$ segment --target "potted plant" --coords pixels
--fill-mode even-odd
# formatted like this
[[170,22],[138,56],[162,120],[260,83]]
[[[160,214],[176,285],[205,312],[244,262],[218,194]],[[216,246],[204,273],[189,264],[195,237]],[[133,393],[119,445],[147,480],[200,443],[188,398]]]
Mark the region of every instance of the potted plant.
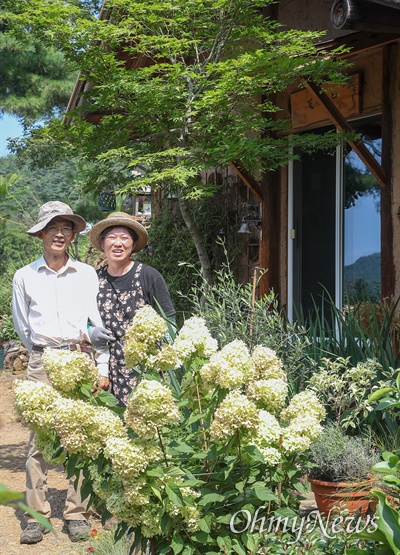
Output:
[[372,467],[379,461],[379,454],[363,437],[346,435],[338,423],[329,423],[318,438],[310,447],[310,460],[313,466],[309,474],[309,481],[316,500],[317,507],[321,513],[327,516],[334,509],[344,508],[352,512],[366,512],[370,507],[370,497],[369,493],[374,480],[372,476]]

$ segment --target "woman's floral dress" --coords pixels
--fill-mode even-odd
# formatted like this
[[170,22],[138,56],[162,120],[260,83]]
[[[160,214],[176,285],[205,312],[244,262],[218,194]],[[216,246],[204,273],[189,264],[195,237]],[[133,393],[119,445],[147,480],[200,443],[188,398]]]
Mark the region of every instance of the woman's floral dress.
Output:
[[110,390],[121,406],[126,406],[129,397],[138,375],[138,369],[127,368],[125,364],[125,333],[134,315],[138,309],[146,304],[150,304],[156,309],[155,297],[157,299],[167,316],[176,314],[164,279],[158,271],[151,267],[135,261],[132,268],[123,276],[111,276],[108,272],[108,266],[103,266],[97,271],[99,280],[98,307],[105,327],[111,330],[117,341],[109,343],[110,356],[109,367]]

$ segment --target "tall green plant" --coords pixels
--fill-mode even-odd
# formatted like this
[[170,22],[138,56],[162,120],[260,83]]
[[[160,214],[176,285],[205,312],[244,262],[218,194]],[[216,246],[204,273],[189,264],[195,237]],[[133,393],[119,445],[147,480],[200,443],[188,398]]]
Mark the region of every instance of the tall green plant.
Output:
[[313,313],[305,315],[300,312],[296,315],[296,320],[306,328],[310,346],[309,355],[319,364],[324,357],[339,357],[350,360],[351,364],[355,366],[360,362],[375,358],[385,372],[392,368],[396,368],[400,365],[398,305],[399,299],[395,301],[384,299],[377,304],[368,295],[354,306],[347,306],[343,309],[337,307],[330,294],[326,291],[320,305],[315,302]]

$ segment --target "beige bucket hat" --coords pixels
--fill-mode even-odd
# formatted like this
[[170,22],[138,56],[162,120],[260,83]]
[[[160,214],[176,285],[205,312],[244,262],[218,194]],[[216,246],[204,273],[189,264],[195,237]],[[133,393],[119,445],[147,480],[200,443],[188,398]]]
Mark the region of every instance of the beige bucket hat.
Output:
[[34,236],[38,232],[44,229],[51,221],[53,219],[57,217],[61,217],[74,223],[74,232],[80,232],[86,229],[86,221],[80,216],[74,213],[70,206],[60,201],[49,201],[40,207],[38,215],[38,223],[28,230],[27,233]]
[[135,247],[133,252],[138,252],[146,246],[148,241],[148,234],[144,226],[135,220],[134,217],[124,212],[112,212],[105,219],[100,221],[93,226],[89,233],[89,236],[92,246],[98,250],[102,251],[100,235],[106,229],[110,227],[123,226],[128,228],[134,231],[138,237]]

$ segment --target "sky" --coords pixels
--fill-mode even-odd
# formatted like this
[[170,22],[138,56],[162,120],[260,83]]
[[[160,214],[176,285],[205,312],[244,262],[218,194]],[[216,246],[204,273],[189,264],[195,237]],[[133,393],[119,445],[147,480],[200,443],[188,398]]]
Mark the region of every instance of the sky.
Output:
[[7,137],[12,137],[14,138],[20,136],[22,133],[22,126],[18,122],[17,118],[5,114],[0,120],[0,156],[6,156],[10,153],[7,149]]

